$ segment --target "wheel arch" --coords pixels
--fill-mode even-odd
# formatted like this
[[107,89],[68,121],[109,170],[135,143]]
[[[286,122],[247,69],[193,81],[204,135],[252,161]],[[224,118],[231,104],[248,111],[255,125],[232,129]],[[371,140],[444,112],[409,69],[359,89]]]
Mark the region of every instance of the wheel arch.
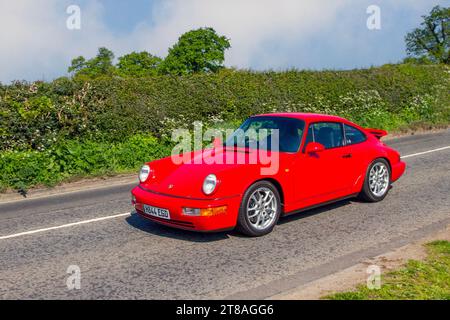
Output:
[[392,180],[392,165],[390,160],[386,155],[382,155],[378,157],[377,156],[374,160],[373,159],[371,163],[372,163],[376,160],[378,159],[382,159],[386,161],[389,167],[390,177]]
[[262,181],[267,181],[273,184],[277,189],[277,190],[279,193],[281,201],[282,209],[283,211],[284,203],[284,194],[283,189],[279,181],[273,178],[263,178],[253,182],[251,185],[252,185],[255,183]]
[[363,169],[361,169],[361,174],[355,181],[352,188],[356,192],[361,192],[364,186],[366,176],[371,165],[373,163],[378,159],[382,159],[386,161],[388,163],[391,179],[392,177],[392,166],[391,162],[386,154],[376,154],[371,157],[370,157],[365,161],[367,161]]

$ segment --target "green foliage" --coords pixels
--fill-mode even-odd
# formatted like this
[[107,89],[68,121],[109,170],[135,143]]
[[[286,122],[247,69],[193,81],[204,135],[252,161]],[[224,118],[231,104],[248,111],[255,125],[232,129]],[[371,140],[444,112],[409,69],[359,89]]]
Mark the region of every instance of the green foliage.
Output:
[[129,76],[138,77],[153,76],[158,74],[158,68],[162,60],[162,59],[144,51],[139,53],[135,52],[119,57],[119,61],[117,65],[118,74],[122,76]]
[[226,37],[220,36],[211,28],[201,28],[196,30],[192,30],[182,35],[171,49],[170,47],[168,56],[164,60],[147,52],[133,52],[120,57],[117,65],[113,65],[114,56],[113,52],[103,47],[99,48],[97,56],[91,59],[87,60],[82,56],[73,59],[68,71],[77,78],[87,80],[107,76],[119,75],[123,77],[142,77],[155,76],[159,74],[188,75],[187,74],[203,72],[216,72],[223,68],[224,57],[224,53],[226,49],[230,48],[230,42]]
[[136,171],[144,162],[170,155],[170,144],[162,142],[152,136],[139,134],[131,137],[123,142],[117,143],[111,143],[88,140],[70,140],[59,143],[44,151],[9,151],[0,153],[0,189],[12,188],[26,190],[29,186],[41,185],[52,186],[68,178],[77,176],[108,175],[124,172]]
[[223,67],[224,57],[224,52],[231,46],[229,41],[225,36],[220,36],[211,28],[199,28],[201,29],[192,30],[184,34],[179,38],[177,43],[170,49],[168,55],[162,64],[161,69],[162,73],[166,73],[179,75],[183,75],[200,72],[216,72]]
[[404,64],[414,64],[429,65],[435,63],[426,56],[415,57],[409,56],[403,59],[403,61]]
[[[137,159],[142,162],[160,154],[153,154],[152,148],[142,150],[130,142],[136,136],[153,136],[163,149],[169,145],[166,141],[174,128],[192,128],[193,121],[202,121],[205,127],[235,127],[248,116],[268,112],[314,112],[341,115],[364,126],[390,130],[396,130],[420,125],[435,126],[450,124],[450,68],[445,65],[425,65],[405,64],[386,66],[364,70],[315,72],[309,71],[262,72],[240,71],[224,69],[210,74],[198,73],[185,76],[119,77],[100,77],[91,80],[60,78],[50,83],[39,82],[33,83],[17,82],[10,85],[0,85],[0,155],[4,158],[1,169],[3,186],[18,188],[20,183],[29,186],[39,183],[55,183],[72,176],[96,174],[103,169],[119,170],[134,169]],[[74,157],[63,156],[70,164],[60,165],[59,159],[45,175],[42,171],[58,157],[55,150],[68,154],[67,147],[76,152]],[[30,159],[34,171],[28,181],[27,174],[22,173],[23,159]],[[112,166],[112,159],[122,159],[121,166]],[[10,172],[17,171],[17,176],[4,173],[6,166]],[[150,149],[148,155],[140,153]],[[133,158],[133,154],[139,154],[138,158]],[[131,163],[122,162],[129,158]],[[76,170],[70,167],[76,164]]]
[[450,300],[450,241],[436,241],[426,245],[430,256],[424,261],[420,261],[410,260],[405,267],[397,271],[391,272],[382,277],[382,285],[380,289],[376,290],[369,290],[366,285],[361,285],[354,291],[338,293],[324,298],[338,300],[352,300],[385,299],[405,300],[418,299],[422,300],[426,299],[439,300]]
[[415,29],[411,32],[407,34],[405,38],[407,49],[409,55],[421,58],[426,58],[434,62],[450,64],[450,7],[446,8],[435,6],[428,16],[423,16],[424,21],[421,23],[421,27]]
[[71,62],[71,66],[68,67],[68,72],[71,73],[75,73],[75,74],[79,72],[83,69],[86,69],[87,67],[87,62],[85,58],[82,56],[81,56],[74,58]]
[[137,133],[150,133],[156,137],[169,136],[172,128],[190,128],[194,121],[203,121],[207,126],[227,122],[238,122],[255,113],[284,111],[289,112],[314,112],[341,115],[364,126],[376,127],[391,130],[421,122],[438,125],[449,123],[450,79],[449,67],[436,65],[424,66],[408,64],[403,65],[390,65],[366,70],[309,72],[310,71],[259,72],[224,70],[214,74],[195,74],[181,77],[161,76],[138,78],[100,78],[88,80],[60,78],[50,83],[37,82],[33,83],[16,82],[11,85],[0,85],[0,150],[38,150],[45,149],[60,141],[78,139],[102,140],[112,142],[123,141]]
[[84,57],[80,56],[72,60],[72,64],[68,69],[68,73],[72,73],[76,76],[83,76],[91,78],[102,76],[109,76],[115,74],[115,68],[113,64],[114,55],[113,52],[106,48],[102,47],[98,49],[98,55],[92,59],[86,60]]

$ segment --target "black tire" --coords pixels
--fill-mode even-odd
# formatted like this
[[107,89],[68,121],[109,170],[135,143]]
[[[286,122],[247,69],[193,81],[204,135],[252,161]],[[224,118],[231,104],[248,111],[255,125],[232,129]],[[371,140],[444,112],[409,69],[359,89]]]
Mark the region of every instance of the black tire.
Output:
[[[280,195],[277,189],[273,184],[268,181],[259,181],[250,186],[245,192],[240,205],[236,229],[240,232],[246,235],[254,237],[262,236],[271,232],[277,223],[281,213],[281,200]],[[259,229],[255,228],[251,222],[247,212],[247,207],[249,203],[251,195],[260,188],[267,188],[272,192],[275,197],[276,201],[276,211],[273,219],[268,226],[263,229]]]
[[[359,198],[368,202],[376,202],[380,201],[384,199],[388,193],[391,185],[391,170],[388,161],[382,158],[376,159],[368,166],[364,182],[363,187],[359,195]],[[388,183],[387,188],[382,195],[377,195],[372,191],[370,187],[369,182],[370,173],[373,167],[378,164],[384,164],[384,165],[388,172]]]

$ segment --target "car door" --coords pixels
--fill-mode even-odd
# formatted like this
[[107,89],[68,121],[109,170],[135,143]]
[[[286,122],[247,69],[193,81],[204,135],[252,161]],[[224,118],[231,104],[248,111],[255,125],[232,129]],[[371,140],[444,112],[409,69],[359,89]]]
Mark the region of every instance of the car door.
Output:
[[[306,139],[295,166],[295,170],[294,178],[296,179],[295,190],[295,197],[297,202],[301,203],[301,207],[311,205],[336,198],[344,194],[349,187],[349,180],[346,176],[349,169],[349,161],[348,149],[345,145],[343,128],[343,124],[339,122],[317,122],[309,125]],[[306,145],[310,142],[316,142],[322,144],[326,149],[316,153],[306,153]]]

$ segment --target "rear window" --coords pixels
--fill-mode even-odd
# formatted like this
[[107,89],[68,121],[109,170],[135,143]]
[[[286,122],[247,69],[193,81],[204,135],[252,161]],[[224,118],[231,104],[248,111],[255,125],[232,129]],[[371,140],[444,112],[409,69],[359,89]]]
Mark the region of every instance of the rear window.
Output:
[[367,139],[364,133],[358,129],[354,127],[344,124],[345,135],[346,139],[346,144],[349,145],[363,142]]
[[341,123],[333,122],[318,122],[313,124],[309,126],[307,139],[305,146],[310,142],[316,142],[322,144],[327,149],[329,149],[343,146],[343,133]]

